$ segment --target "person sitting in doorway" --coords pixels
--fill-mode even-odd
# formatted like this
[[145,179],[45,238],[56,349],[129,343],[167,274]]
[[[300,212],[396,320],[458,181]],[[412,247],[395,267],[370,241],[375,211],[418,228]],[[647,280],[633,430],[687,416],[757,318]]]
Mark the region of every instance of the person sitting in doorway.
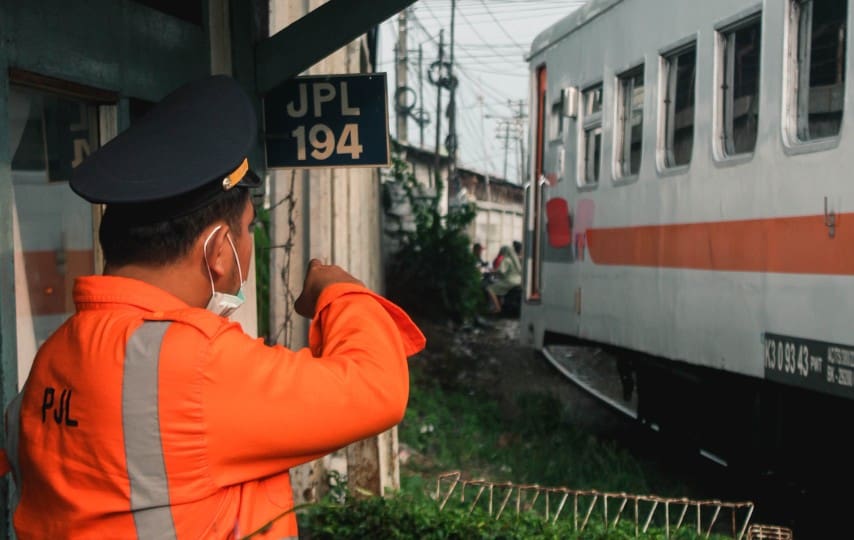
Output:
[[517,256],[521,261],[522,258],[522,249],[523,247],[521,242],[514,239],[513,244],[513,248]]
[[475,258],[476,267],[482,275],[490,272],[490,266],[488,262],[483,259],[483,246],[479,243],[474,243],[472,247],[472,252]]
[[486,288],[491,304],[491,313],[500,313],[502,305],[501,297],[505,296],[512,289],[521,285],[522,277],[522,269],[520,260],[515,250],[505,245],[500,248],[499,255],[500,259],[496,271],[496,280]]

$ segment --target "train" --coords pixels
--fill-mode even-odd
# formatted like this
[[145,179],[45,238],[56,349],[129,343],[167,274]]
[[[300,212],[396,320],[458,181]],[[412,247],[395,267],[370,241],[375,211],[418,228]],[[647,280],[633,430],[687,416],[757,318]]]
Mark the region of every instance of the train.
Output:
[[558,357],[561,346],[572,344],[599,347],[613,356],[622,392],[610,402],[658,431],[673,434],[727,467],[832,482],[851,477],[854,448],[846,433],[854,414],[854,121],[854,95],[846,81],[852,70],[852,11],[846,0],[592,0],[541,32],[533,41],[527,58],[530,74],[530,182],[526,184],[523,301],[520,317],[520,337],[559,367],[568,365]]

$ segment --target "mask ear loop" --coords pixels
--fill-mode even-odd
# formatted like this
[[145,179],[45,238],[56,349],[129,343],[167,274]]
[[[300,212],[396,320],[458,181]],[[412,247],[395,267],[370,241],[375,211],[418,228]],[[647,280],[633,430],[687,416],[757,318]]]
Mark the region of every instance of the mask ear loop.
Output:
[[241,287],[245,281],[243,279],[241,266],[239,261],[239,257],[235,247],[228,233],[226,233],[226,237],[231,247],[235,257],[237,263],[240,281]]
[[[203,253],[208,273],[212,291],[212,295],[216,293],[215,289],[211,271],[209,265],[207,255],[207,246],[212,236],[223,226],[219,225],[212,231],[206,239],[203,246]],[[234,249],[233,244],[231,249]],[[239,266],[239,259],[238,261],[238,268]]]

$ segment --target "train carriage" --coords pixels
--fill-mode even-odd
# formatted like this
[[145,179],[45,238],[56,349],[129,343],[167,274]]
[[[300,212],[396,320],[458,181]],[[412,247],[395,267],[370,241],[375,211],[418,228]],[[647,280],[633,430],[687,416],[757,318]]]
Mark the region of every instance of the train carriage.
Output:
[[556,343],[594,344],[614,353],[635,405],[622,408],[658,429],[684,434],[718,461],[812,474],[851,455],[844,434],[854,403],[854,105],[846,74],[851,72],[851,11],[848,0],[593,0],[540,34],[531,46],[531,182],[526,189],[525,282],[521,319],[522,339],[553,358]]

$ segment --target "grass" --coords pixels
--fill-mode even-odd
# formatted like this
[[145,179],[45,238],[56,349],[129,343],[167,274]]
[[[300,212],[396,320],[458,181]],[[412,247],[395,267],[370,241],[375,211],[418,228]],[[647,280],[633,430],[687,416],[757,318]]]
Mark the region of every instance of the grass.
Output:
[[416,452],[418,457],[402,469],[402,476],[434,476],[443,471],[459,469],[471,476],[518,483],[535,483],[545,486],[570,486],[574,488],[645,493],[651,488],[643,469],[633,457],[610,442],[600,440],[574,428],[567,421],[567,411],[557,399],[549,395],[525,394],[517,398],[518,413],[509,419],[502,414],[497,400],[478,393],[445,388],[414,371],[410,401],[406,417],[398,430],[400,441]]
[[[412,454],[401,467],[401,490],[387,497],[349,498],[345,504],[332,504],[329,500],[299,518],[304,537],[313,540],[356,538],[439,539],[593,539],[610,540],[635,538],[635,524],[628,511],[618,527],[604,527],[601,519],[593,519],[583,532],[576,531],[570,518],[552,524],[543,519],[542,513],[509,511],[497,520],[480,505],[470,512],[470,500],[462,504],[455,495],[442,512],[434,499],[438,474],[459,469],[466,477],[518,484],[533,483],[544,486],[617,492],[650,493],[651,484],[644,466],[628,453],[611,442],[601,440],[573,427],[568,421],[568,411],[555,397],[539,394],[522,394],[516,400],[515,414],[504,414],[498,400],[487,391],[436,379],[433,375],[414,368],[407,415],[399,428],[400,444]],[[654,527],[637,537],[645,539],[666,538],[663,529]],[[669,538],[687,540],[704,537],[684,528]],[[342,500],[339,490],[332,499]]]

